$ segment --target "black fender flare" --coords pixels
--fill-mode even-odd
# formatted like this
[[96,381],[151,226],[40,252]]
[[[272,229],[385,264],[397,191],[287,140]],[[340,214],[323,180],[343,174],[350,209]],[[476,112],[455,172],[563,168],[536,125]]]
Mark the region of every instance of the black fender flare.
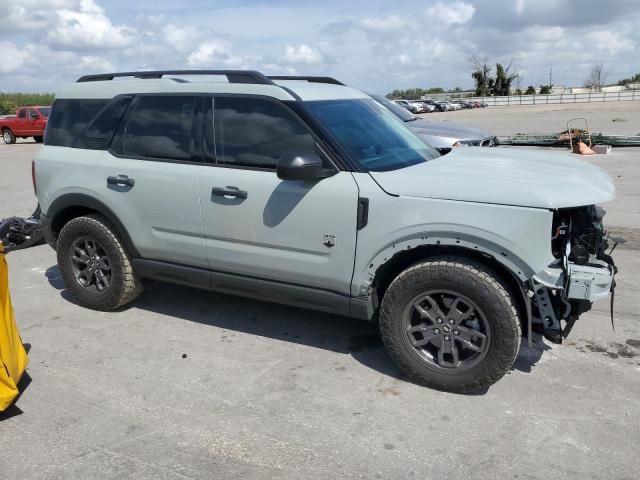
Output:
[[93,211],[105,217],[110,224],[115,228],[116,232],[132,256],[139,257],[139,253],[135,247],[127,230],[114,212],[103,203],[89,195],[80,193],[69,193],[62,195],[54,200],[43,215],[47,217],[48,229],[51,237],[56,238],[64,223],[72,219],[85,214],[89,211]]

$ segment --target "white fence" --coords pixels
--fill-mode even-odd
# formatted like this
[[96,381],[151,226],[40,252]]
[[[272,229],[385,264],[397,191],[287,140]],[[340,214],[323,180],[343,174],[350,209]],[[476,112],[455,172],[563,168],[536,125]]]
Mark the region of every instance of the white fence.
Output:
[[579,103],[604,102],[611,102],[640,100],[640,90],[629,90],[618,92],[597,92],[591,93],[561,94],[539,95],[506,96],[484,97],[480,97],[464,98],[471,101],[475,100],[484,102],[490,106],[529,105],[552,104]]

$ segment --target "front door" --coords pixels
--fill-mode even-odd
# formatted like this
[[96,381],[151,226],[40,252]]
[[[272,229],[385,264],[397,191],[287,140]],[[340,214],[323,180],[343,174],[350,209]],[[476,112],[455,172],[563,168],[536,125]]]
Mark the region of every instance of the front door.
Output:
[[317,141],[300,119],[286,106],[278,102],[261,98],[223,96],[214,98],[214,135],[207,135],[215,145],[216,164],[204,168],[200,181],[204,237],[207,259],[212,270],[297,286],[309,287],[343,295],[349,294],[355,252],[358,196],[357,186],[351,173],[342,171],[331,177],[312,182],[279,180],[275,172],[276,163],[284,152],[302,155],[319,151]]

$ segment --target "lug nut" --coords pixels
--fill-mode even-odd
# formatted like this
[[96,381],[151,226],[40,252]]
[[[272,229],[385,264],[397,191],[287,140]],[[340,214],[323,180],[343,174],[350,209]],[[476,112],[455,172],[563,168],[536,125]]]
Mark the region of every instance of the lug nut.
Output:
[[458,330],[454,330],[453,333],[454,335],[458,335],[459,333],[459,331]]
[[454,320],[453,319],[449,319],[449,324],[452,324],[450,325],[454,324]]
[[445,341],[449,341],[450,339],[451,338],[447,335],[445,335],[444,338]]
[[437,322],[439,324],[443,323],[443,321],[440,317],[439,319],[438,317]]
[[434,328],[434,333],[437,334],[441,333],[440,332],[440,330],[436,328],[435,330]]

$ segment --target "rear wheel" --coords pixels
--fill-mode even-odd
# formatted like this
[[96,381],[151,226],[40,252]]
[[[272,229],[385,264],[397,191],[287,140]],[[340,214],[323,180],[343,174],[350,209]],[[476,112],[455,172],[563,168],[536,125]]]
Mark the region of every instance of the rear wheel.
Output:
[[33,137],[36,143],[42,143],[43,141],[43,136],[35,136]]
[[484,265],[467,259],[455,257],[440,257],[421,262],[404,271],[390,285],[382,301],[380,316],[381,333],[389,354],[403,371],[418,383],[445,391],[463,393],[481,389],[493,384],[508,372],[517,356],[520,340],[520,328],[517,310],[511,297],[496,274]]
[[14,134],[12,133],[10,129],[7,128],[3,130],[2,135],[3,141],[7,144],[12,144],[16,143],[16,138]]
[[104,218],[98,215],[90,215],[76,218],[68,222],[61,231],[56,245],[59,269],[66,285],[81,305],[92,309],[106,311],[113,310],[133,301],[142,291],[141,281],[135,274],[129,257],[113,228]]

